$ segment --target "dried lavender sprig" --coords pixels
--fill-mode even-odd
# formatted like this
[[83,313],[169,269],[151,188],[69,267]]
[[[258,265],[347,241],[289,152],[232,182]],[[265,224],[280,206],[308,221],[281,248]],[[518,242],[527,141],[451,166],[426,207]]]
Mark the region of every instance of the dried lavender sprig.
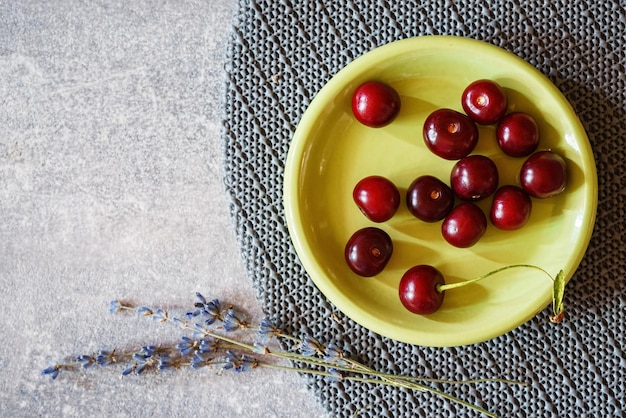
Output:
[[[488,411],[446,393],[425,385],[417,383],[426,381],[444,383],[461,383],[457,381],[450,381],[439,379],[423,379],[412,377],[396,375],[378,372],[354,360],[350,360],[347,367],[335,362],[331,365],[327,360],[316,358],[312,355],[325,355],[326,348],[317,340],[309,336],[305,336],[302,340],[290,338],[294,341],[299,341],[302,349],[302,354],[288,352],[280,350],[274,351],[266,347],[262,354],[325,368],[328,371],[321,371],[312,369],[292,368],[301,372],[313,374],[318,374],[329,377],[337,377],[338,373],[344,379],[401,387],[421,391],[427,391],[490,416],[495,416]],[[259,353],[258,345],[252,345],[218,334],[207,328],[204,328],[204,335],[226,341],[242,349]],[[254,330],[234,313],[232,307],[224,317],[224,322],[236,320],[237,326],[231,325],[223,327],[226,331],[230,332],[238,329],[246,331]],[[510,384],[519,384],[524,385],[526,383],[502,379],[497,379],[497,381]],[[356,372],[369,377],[362,377],[341,374],[341,372],[352,373]],[[480,379],[481,382],[496,381],[495,379]],[[275,333],[280,336],[285,335],[274,329]],[[198,331],[197,325],[192,328],[187,325],[188,328]],[[472,380],[465,383],[477,383],[479,380]],[[274,365],[278,368],[288,367]],[[167,318],[173,322],[177,321]]]
[[336,378],[358,382],[384,385],[388,386],[405,388],[424,392],[428,392],[435,395],[440,396],[448,400],[473,410],[484,414],[489,417],[497,418],[497,415],[487,410],[462,399],[428,386],[422,385],[416,383],[390,380],[385,380],[363,377],[338,374],[334,368],[327,371],[323,371],[312,369],[304,369],[278,365],[268,364],[258,364],[264,367],[283,370],[291,370],[312,375],[322,376],[334,379]]
[[[147,316],[154,315],[158,319],[166,318],[163,322],[170,321],[183,328],[191,329],[196,333],[200,330],[207,336],[230,343],[235,347],[253,352],[298,362],[305,364],[327,368],[331,368],[338,372],[351,373],[359,373],[377,377],[385,380],[392,384],[396,383],[401,386],[408,384],[415,384],[420,386],[412,389],[425,390],[418,382],[461,384],[467,384],[487,382],[497,382],[511,384],[527,385],[526,383],[512,380],[491,378],[456,381],[396,375],[379,372],[351,359],[342,357],[343,365],[339,360],[330,361],[311,357],[315,354],[324,355],[327,349],[314,338],[307,336],[302,339],[289,336],[290,340],[299,342],[302,349],[302,354],[271,350],[266,347],[247,344],[216,333],[205,327],[198,327],[197,323],[192,329],[186,322],[171,317],[162,311],[141,307],[137,309],[138,313]],[[255,331],[264,330],[271,333],[275,336],[283,337],[287,335],[272,325],[268,319],[263,320],[258,329],[250,328],[245,321],[241,320],[232,307],[228,308],[225,315],[219,311],[220,302],[216,299],[210,303],[214,309],[208,314],[221,317],[223,321],[232,321],[233,323],[224,329],[228,331],[232,331],[237,329]],[[123,309],[131,310],[134,308],[127,306],[122,306]],[[204,299],[198,292],[197,297]],[[210,321],[211,325],[216,321]]]
[[[315,355],[326,356],[327,348],[316,339],[307,335],[302,339],[286,335],[276,327],[271,327],[273,333],[282,338],[288,336],[290,340],[298,342],[302,350],[302,354],[279,350],[271,350],[265,346],[265,350],[257,345],[245,343],[214,332],[208,328],[199,326],[190,327],[187,323],[183,323],[175,318],[170,318],[167,313],[161,310],[149,311],[160,320],[165,317],[162,322],[172,322],[180,327],[203,333],[204,335],[229,343],[234,347],[279,358],[316,366],[329,367],[338,371],[349,372],[357,372],[393,381],[416,382],[425,382],[455,384],[469,384],[490,382],[511,384],[527,386],[526,382],[497,378],[487,378],[463,380],[449,380],[397,375],[379,372],[343,355],[341,359],[349,365],[346,366],[335,361],[330,364],[327,360],[311,357]],[[225,315],[220,315],[223,322],[229,321],[233,322],[227,327],[223,327],[226,331],[231,332],[238,329],[244,331],[258,331],[265,327],[270,327],[268,319],[264,319],[258,329],[250,327],[231,306],[224,310]],[[216,298],[212,303],[216,306],[220,305]],[[123,306],[124,309],[133,310],[131,306]],[[197,293],[197,297],[204,299],[202,295]],[[146,308],[138,308],[142,313]]]
[[[141,374],[150,369],[159,370],[175,369],[185,366],[196,368],[218,365],[222,365],[222,370],[246,371],[261,366],[323,376],[332,379],[342,379],[426,391],[490,416],[496,416],[488,411],[446,393],[420,383],[425,381],[455,383],[461,382],[419,378],[382,373],[346,357],[341,349],[331,343],[326,346],[308,335],[301,339],[286,335],[269,321],[262,321],[258,328],[252,328],[232,306],[224,307],[216,299],[208,303],[200,293],[196,294],[199,301],[195,305],[196,311],[187,314],[187,320],[171,317],[167,310],[144,307],[134,308],[119,301],[111,302],[109,311],[114,312],[135,310],[137,314],[149,317],[160,322],[170,322],[182,329],[192,331],[196,339],[185,337],[174,347],[179,351],[174,354],[173,347],[145,346],[137,352],[127,353],[103,352],[101,356],[89,355],[79,356],[74,363],[56,364],[43,370],[42,375],[48,375],[54,380],[61,370],[91,367],[96,364],[100,366],[117,362],[117,357],[127,360],[132,359],[133,363],[124,369],[121,375]],[[227,332],[240,331],[255,332],[271,337],[288,339],[300,347],[301,353],[270,349],[267,345],[250,344],[218,333],[207,327],[221,321],[223,330]],[[262,362],[244,352],[251,352],[274,358],[298,362],[316,368],[286,366]],[[216,352],[218,348],[229,349],[224,356],[218,359],[208,358],[206,353],[212,350]],[[201,314],[209,317],[204,326],[197,324],[190,324],[189,319]],[[493,381],[517,384],[524,383],[498,379],[482,379],[464,382],[471,383]],[[232,349],[242,350],[244,354],[237,354]]]

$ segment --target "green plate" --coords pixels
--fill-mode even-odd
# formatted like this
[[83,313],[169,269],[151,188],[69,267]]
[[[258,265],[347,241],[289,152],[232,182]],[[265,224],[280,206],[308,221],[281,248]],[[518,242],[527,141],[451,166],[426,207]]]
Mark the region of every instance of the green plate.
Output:
[[[407,343],[431,346],[452,346],[472,344],[498,337],[528,321],[551,302],[552,283],[548,277],[533,269],[511,269],[474,284],[447,292],[440,310],[428,316],[413,315],[400,304],[397,287],[403,273],[416,264],[430,264],[439,269],[449,282],[467,280],[506,265],[524,263],[540,266],[554,276],[563,268],[569,281],[586,251],[593,229],[597,204],[597,176],[592,151],[584,129],[569,103],[554,85],[536,69],[518,57],[490,44],[465,38],[445,36],[425,36],[398,41],[376,49],[353,61],[332,78],[314,98],[297,127],[287,156],[284,185],[284,201],[289,232],[300,260],[316,286],[340,310],[359,324],[381,335]],[[484,78],[494,80],[507,91],[510,111],[526,111],[536,118],[540,131],[540,149],[551,149],[566,158],[569,177],[566,192],[551,199],[533,199],[531,218],[523,228],[515,231],[500,231],[491,225],[478,243],[469,249],[452,248],[441,236],[441,223],[425,223],[411,216],[404,202],[395,216],[387,222],[374,224],[363,216],[352,200],[352,189],[361,178],[371,175],[383,175],[397,184],[403,198],[410,183],[419,175],[431,174],[447,182],[454,162],[441,159],[427,149],[422,138],[422,126],[426,116],[436,109],[445,107],[462,111],[460,95],[469,82]],[[394,243],[394,253],[385,270],[375,277],[363,278],[352,273],[344,259],[344,246],[354,231],[367,226],[377,226],[388,232]],[[402,101],[401,112],[392,123],[382,128],[369,128],[357,122],[351,112],[351,94],[360,83],[373,79],[388,83],[399,92]],[[490,156],[499,168],[501,184],[518,184],[517,173],[524,160],[505,156],[495,142],[494,127],[481,127],[479,143],[473,153]],[[478,203],[487,213],[491,199]]]

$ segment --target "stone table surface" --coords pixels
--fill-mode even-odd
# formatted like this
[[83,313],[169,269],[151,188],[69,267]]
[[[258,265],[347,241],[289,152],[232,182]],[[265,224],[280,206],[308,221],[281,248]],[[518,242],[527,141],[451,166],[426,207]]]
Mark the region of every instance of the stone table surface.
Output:
[[269,369],[245,374],[223,374],[189,369],[120,378],[121,366],[61,374],[54,382],[39,373],[42,369],[57,361],[103,349],[128,349],[150,343],[170,343],[178,340],[180,331],[133,315],[110,315],[108,302],[118,298],[138,304],[185,310],[195,302],[195,292],[226,300],[242,308],[253,322],[264,316],[240,259],[223,184],[221,125],[225,66],[236,0],[131,1],[0,1],[0,310],[0,415],[16,417],[47,416],[79,417],[94,416],[247,416],[264,417],[325,416],[323,411],[298,375]]

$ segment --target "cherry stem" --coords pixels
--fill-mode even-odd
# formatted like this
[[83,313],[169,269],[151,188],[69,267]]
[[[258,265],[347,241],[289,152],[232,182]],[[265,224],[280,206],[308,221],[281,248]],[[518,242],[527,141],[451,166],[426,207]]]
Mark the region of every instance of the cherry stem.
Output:
[[542,268],[534,265],[526,264],[515,264],[502,267],[480,276],[473,279],[461,282],[439,285],[437,287],[437,292],[443,292],[448,290],[465,286],[482,280],[493,275],[509,269],[518,268],[529,268],[537,270],[542,272],[550,278],[554,282],[555,279],[548,272]]

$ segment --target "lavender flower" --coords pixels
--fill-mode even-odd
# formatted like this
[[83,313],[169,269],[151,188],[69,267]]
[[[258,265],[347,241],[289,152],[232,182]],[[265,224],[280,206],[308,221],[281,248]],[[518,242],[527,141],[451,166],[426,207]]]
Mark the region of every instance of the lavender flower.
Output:
[[199,340],[199,351],[202,353],[216,352],[219,350],[220,346],[220,342],[218,339],[211,337],[206,337]]
[[100,367],[116,363],[116,360],[117,361],[115,357],[115,350],[111,351],[106,351],[102,350],[97,353],[96,358],[96,362]]
[[206,354],[200,351],[196,351],[191,359],[191,361],[190,366],[194,369],[199,369],[203,367],[207,367],[211,364],[212,358],[207,356]]
[[171,357],[167,355],[163,355],[158,357],[157,366],[156,366],[159,371],[172,370],[179,369],[181,365],[181,357]]
[[113,300],[115,301],[111,301],[109,305],[109,312],[112,313],[116,313],[121,311],[124,307],[120,301],[118,300]]
[[248,324],[243,320],[233,308],[229,308],[226,313],[223,320],[223,324],[224,328],[227,332],[231,332],[237,330],[244,330],[248,328]]
[[126,376],[131,374],[135,372],[137,364],[132,364],[124,369],[121,374],[122,376]]
[[85,368],[90,368],[95,365],[96,365],[96,357],[92,355],[81,355],[76,357],[76,362],[81,363],[81,367],[87,369]]
[[159,346],[155,345],[145,345],[143,346],[142,346],[139,352],[139,353],[147,358],[147,357],[151,357],[158,353],[159,349]]
[[305,356],[324,355],[325,349],[324,345],[322,344],[316,339],[310,336],[305,336],[302,342],[300,347],[301,353]]
[[340,371],[334,368],[329,368],[328,371],[331,374],[326,378],[330,381],[336,381],[340,380],[344,378],[344,374]]
[[277,337],[282,335],[282,330],[275,325],[270,319],[266,317],[260,322],[257,333],[257,337],[260,342],[267,342],[273,337]]
[[348,364],[345,360],[348,354],[346,350],[341,348],[337,344],[330,342],[325,349],[325,353],[324,357],[327,362],[331,363],[335,363],[339,365],[344,366]]
[[258,361],[254,358],[244,354],[244,355],[241,356],[241,362],[239,370],[235,369],[236,372],[243,372],[251,370],[257,367],[258,367]]
[[239,356],[230,351],[227,351],[227,355],[222,358],[223,363],[224,361],[223,369],[226,370],[232,369],[237,373],[244,372],[248,371],[258,366],[258,361],[251,357],[244,354]]
[[136,311],[138,315],[149,316],[153,315],[153,311],[149,308],[144,306],[136,308]]
[[61,368],[59,364],[55,364],[53,365],[48,367],[41,371],[41,375],[46,377],[46,375],[50,376],[51,380],[55,380],[58,376]]
[[167,311],[159,308],[152,316],[153,320],[155,320],[161,322],[165,322],[169,319],[169,315]]
[[218,299],[215,299],[209,302],[207,302],[203,295],[197,292],[196,296],[198,300],[193,306],[197,309],[193,312],[186,313],[189,318],[195,317],[202,314],[208,318],[205,321],[206,325],[212,325],[214,322],[223,320],[223,310]]
[[136,361],[134,369],[134,374],[138,375],[142,374],[152,366],[154,365],[155,361],[153,356],[146,354],[138,353],[133,354],[133,359]]
[[179,353],[183,356],[188,356],[189,354],[193,354],[192,351],[195,351],[198,347],[198,341],[191,339],[187,337],[183,336],[182,341],[177,344],[176,347],[181,352]]

